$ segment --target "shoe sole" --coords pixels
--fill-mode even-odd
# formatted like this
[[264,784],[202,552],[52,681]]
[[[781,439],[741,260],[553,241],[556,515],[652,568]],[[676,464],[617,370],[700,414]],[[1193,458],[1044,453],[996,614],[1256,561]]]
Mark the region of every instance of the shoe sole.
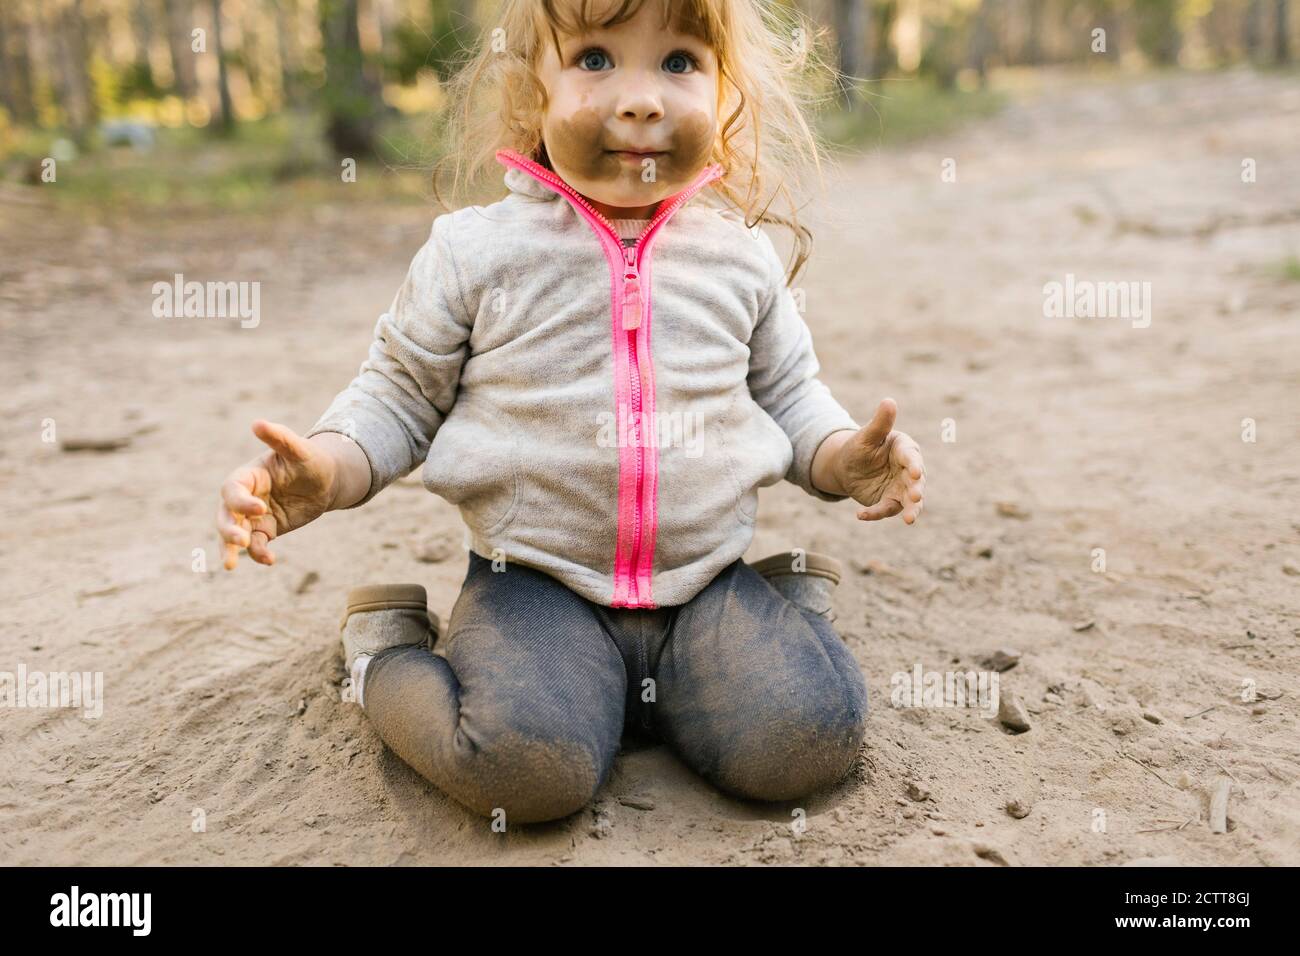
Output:
[[793,554],[789,552],[780,552],[749,565],[764,578],[781,575],[807,574],[829,579],[835,584],[839,583],[843,575],[843,565],[841,561],[829,555],[812,552],[805,552],[804,557],[805,570],[800,572],[792,569]]

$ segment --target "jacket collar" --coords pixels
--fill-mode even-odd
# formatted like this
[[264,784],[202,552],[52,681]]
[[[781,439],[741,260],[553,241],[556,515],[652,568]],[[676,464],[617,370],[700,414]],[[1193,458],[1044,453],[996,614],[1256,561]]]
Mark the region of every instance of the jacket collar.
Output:
[[511,166],[506,169],[504,176],[504,183],[510,191],[541,200],[551,200],[558,199],[559,195],[522,169]]
[[[514,165],[509,165],[504,157],[508,157],[529,162],[536,162],[511,149],[498,149],[495,158],[506,167],[503,180],[509,191],[544,201],[554,200],[560,198],[558,193],[526,170]],[[704,197],[708,190],[700,189],[689,199],[688,203],[699,201],[707,202]],[[709,181],[721,174],[720,165]]]

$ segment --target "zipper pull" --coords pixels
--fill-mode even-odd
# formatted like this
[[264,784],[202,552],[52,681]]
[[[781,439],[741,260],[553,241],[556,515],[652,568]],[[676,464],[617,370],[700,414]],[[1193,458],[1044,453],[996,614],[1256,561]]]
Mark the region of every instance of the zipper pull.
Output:
[[635,261],[635,247],[624,250],[627,261],[627,267],[624,278],[622,312],[622,329],[627,330],[633,330],[639,328],[642,318],[642,299],[638,271]]

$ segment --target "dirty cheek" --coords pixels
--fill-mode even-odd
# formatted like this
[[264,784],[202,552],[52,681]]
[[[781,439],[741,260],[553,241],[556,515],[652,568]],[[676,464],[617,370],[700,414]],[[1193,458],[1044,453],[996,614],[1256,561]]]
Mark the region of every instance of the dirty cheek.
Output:
[[548,153],[557,163],[572,171],[576,175],[588,180],[610,180],[618,177],[620,170],[618,160],[604,152],[601,140],[603,125],[599,112],[592,108],[582,108],[557,123],[554,130],[553,140],[546,143]]
[[688,177],[702,169],[709,160],[716,133],[716,123],[714,117],[706,111],[700,110],[686,115],[677,124],[673,139],[672,152],[673,172],[680,177]]

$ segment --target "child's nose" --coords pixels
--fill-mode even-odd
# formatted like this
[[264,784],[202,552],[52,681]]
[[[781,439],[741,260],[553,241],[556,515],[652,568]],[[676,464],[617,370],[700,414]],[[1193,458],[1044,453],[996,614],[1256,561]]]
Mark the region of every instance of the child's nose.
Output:
[[661,119],[663,115],[662,99],[653,82],[643,80],[629,79],[623,85],[618,95],[616,114],[619,118],[628,119],[650,120]]

